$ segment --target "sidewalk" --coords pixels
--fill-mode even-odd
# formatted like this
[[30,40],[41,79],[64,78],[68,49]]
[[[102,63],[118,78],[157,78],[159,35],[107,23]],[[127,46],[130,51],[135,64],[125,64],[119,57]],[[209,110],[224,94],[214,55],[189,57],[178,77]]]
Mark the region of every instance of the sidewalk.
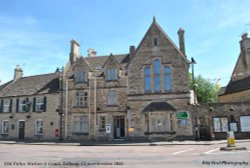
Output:
[[[0,144],[16,144],[35,145],[50,145],[69,146],[155,146],[174,145],[208,145],[223,144],[227,144],[227,140],[223,140],[205,141],[173,141],[169,142],[167,141],[151,142],[145,141],[147,142],[143,142],[123,141],[114,141],[102,142],[104,141],[98,142],[94,141],[76,142],[72,142],[68,141],[62,142],[47,142],[27,141],[1,141],[0,139]],[[250,139],[247,139],[243,140],[236,140],[235,144],[239,143],[250,142]]]

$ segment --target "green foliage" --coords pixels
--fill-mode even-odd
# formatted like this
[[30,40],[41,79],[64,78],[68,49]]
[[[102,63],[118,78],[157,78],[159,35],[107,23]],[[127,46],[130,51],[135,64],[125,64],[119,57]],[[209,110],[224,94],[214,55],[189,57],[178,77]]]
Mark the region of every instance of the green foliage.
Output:
[[218,95],[220,88],[219,83],[215,83],[215,84],[211,82],[207,79],[204,78],[200,75],[194,79],[194,86],[193,84],[192,78],[192,74],[189,74],[189,86],[190,90],[193,90],[193,85],[195,90],[195,92],[197,96],[198,103],[206,103],[217,102],[218,100]]

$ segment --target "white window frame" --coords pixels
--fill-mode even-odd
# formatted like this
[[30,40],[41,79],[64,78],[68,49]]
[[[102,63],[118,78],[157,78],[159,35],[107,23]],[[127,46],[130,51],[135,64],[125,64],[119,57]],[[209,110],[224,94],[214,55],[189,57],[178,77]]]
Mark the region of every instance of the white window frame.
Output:
[[9,98],[8,100],[4,100],[3,103],[3,112],[7,112],[6,113],[10,112],[10,109],[11,101]]
[[76,93],[75,102],[75,106],[80,106],[87,107],[88,105],[88,92],[86,91],[77,91]]
[[35,135],[43,135],[43,127],[44,123],[43,125],[43,120],[39,119],[40,120],[36,120],[35,123]]
[[88,116],[74,116],[73,119],[73,133],[89,133],[89,121]]
[[[2,133],[3,134],[9,134],[9,120],[3,120],[2,123],[2,131],[1,129]],[[7,125],[4,124],[7,123]]]
[[39,111],[37,112],[42,111],[44,110],[44,98],[42,97],[38,97],[37,96],[36,100],[35,104],[36,102],[35,107],[35,111]]

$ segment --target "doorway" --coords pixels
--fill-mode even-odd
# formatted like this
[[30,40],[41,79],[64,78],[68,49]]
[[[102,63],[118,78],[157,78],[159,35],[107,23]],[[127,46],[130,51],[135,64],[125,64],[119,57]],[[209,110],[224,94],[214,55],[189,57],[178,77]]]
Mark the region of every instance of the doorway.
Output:
[[20,139],[24,139],[25,135],[25,121],[19,121],[19,131],[18,138]]
[[114,118],[114,138],[117,139],[123,139],[125,136],[125,121],[124,117],[118,117]]

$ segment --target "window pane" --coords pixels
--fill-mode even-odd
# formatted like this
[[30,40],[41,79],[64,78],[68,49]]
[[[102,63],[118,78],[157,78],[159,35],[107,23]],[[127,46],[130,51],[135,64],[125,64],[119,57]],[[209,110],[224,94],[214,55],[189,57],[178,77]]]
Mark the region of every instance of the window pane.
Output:
[[151,81],[150,78],[151,80],[150,75],[150,68],[148,67],[147,66],[144,70],[144,90],[146,91],[150,91],[151,89]]
[[117,80],[117,69],[113,68],[112,69],[108,69],[107,72],[107,80]]
[[164,78],[165,82],[165,90],[167,91],[171,91],[172,89],[172,83],[171,74],[171,70],[169,66],[168,66],[164,68],[164,74],[165,72],[164,76],[165,80]]
[[160,92],[161,88],[160,75],[156,75],[154,78],[154,89],[156,92]]
[[160,74],[160,66],[161,64],[159,60],[158,59],[153,62],[154,74]]

